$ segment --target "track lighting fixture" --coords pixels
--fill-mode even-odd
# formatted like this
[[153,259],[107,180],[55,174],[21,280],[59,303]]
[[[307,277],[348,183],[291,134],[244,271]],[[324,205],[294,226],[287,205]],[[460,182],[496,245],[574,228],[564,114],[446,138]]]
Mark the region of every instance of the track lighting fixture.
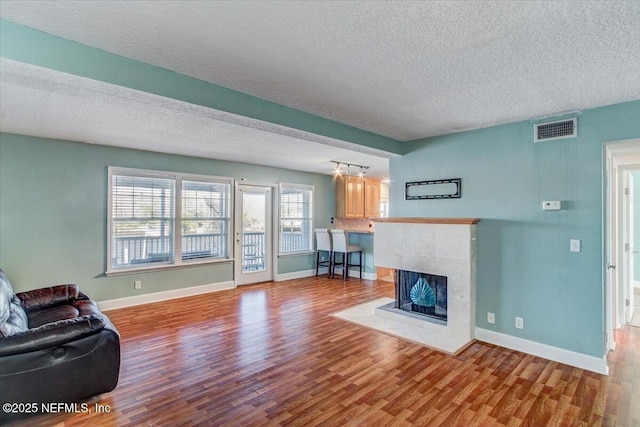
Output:
[[352,164],[349,163],[336,161],[332,160],[331,162],[335,164],[334,173],[337,176],[341,175],[350,176],[352,175],[352,167],[357,172],[357,176],[364,177],[367,169],[369,169],[369,166]]

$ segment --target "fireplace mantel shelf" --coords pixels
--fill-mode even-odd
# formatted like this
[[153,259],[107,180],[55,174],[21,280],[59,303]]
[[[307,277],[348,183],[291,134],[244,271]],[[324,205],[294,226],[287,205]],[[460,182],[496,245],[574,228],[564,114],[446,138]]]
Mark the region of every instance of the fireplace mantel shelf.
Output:
[[414,223],[437,224],[446,224],[469,225],[477,224],[480,220],[479,218],[413,218],[409,217],[405,218],[401,217],[383,217],[379,218],[371,218],[370,220],[374,222],[397,223]]

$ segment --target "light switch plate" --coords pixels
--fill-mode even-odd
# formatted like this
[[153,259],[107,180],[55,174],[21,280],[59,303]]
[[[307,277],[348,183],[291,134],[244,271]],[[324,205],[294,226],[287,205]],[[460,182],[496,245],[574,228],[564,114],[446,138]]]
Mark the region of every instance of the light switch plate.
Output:
[[581,241],[578,239],[571,239],[570,242],[570,252],[581,252]]

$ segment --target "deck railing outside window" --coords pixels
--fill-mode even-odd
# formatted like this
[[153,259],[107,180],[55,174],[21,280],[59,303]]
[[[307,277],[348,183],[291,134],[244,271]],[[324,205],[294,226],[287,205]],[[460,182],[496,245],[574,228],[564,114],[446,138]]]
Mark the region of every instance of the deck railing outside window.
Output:
[[[171,239],[167,237],[147,236],[137,236],[133,237],[118,237],[114,239],[113,251],[114,265],[119,266],[152,262],[170,262],[173,251]],[[224,252],[223,248],[227,245],[226,234],[200,234],[186,235],[182,237],[182,259],[187,260],[215,257]],[[265,233],[244,233],[243,247],[265,248]],[[282,233],[281,248],[295,248],[299,247],[304,237],[300,232]],[[256,260],[245,260],[245,267],[250,267],[251,262],[255,264]],[[262,250],[257,262],[264,262],[264,254]]]

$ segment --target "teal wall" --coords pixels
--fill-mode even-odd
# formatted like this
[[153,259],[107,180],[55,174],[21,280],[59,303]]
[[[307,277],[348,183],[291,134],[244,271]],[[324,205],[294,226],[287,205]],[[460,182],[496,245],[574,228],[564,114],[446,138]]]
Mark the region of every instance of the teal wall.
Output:
[[0,55],[6,58],[147,92],[257,119],[394,153],[401,153],[402,144],[392,139],[361,130],[353,127],[258,98],[154,66],[136,61],[98,49],[0,19]]
[[[335,210],[335,193],[331,176],[221,161],[31,137],[2,133],[0,137],[0,268],[5,270],[17,291],[61,283],[76,283],[98,301],[233,280],[233,267],[231,262],[170,269],[154,272],[103,277],[106,266],[107,166],[116,166],[232,177],[254,183],[276,184],[282,182],[315,185],[314,215],[316,227],[328,227]],[[314,269],[313,255],[280,257],[278,265],[278,274]],[[133,280],[143,280],[143,291],[133,291]]]
[[[603,142],[640,137],[640,100],[578,112],[578,138],[533,144],[533,120],[410,142],[408,154],[390,161],[390,216],[406,217],[481,217],[477,228],[477,326],[521,338],[598,357],[604,354],[604,305],[602,228],[603,208],[603,146]],[[402,199],[405,181],[462,177],[462,199],[410,201]],[[541,211],[542,200],[561,200],[563,209],[559,211]],[[569,239],[581,239],[581,253],[569,253]],[[515,316],[524,317],[525,330],[514,328]],[[496,324],[486,323],[487,312],[495,312]]]

